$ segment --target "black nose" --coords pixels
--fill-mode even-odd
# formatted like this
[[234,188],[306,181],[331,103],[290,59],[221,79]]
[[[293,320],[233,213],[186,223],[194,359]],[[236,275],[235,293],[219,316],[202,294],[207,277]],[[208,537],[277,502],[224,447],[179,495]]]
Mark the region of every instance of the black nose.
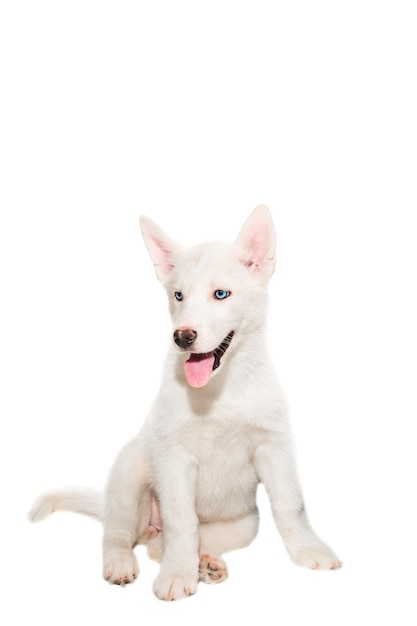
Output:
[[194,343],[197,337],[197,331],[193,330],[189,328],[180,328],[175,330],[173,335],[174,341],[180,348],[187,349]]

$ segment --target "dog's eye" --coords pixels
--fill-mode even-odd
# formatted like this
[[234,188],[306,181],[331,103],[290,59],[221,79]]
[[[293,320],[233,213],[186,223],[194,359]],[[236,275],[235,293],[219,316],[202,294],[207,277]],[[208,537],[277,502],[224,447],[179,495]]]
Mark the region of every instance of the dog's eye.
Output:
[[221,289],[219,289],[214,292],[214,297],[217,299],[222,300],[230,296],[230,291],[225,290]]
[[182,292],[178,291],[177,290],[174,294],[175,298],[179,301],[182,301],[183,300],[183,296]]

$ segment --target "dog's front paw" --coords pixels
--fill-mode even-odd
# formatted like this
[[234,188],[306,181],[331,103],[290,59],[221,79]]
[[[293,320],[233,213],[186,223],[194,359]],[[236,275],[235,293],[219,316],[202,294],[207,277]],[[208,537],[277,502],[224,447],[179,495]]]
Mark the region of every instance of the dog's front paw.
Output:
[[175,575],[170,575],[167,573],[161,572],[156,579],[153,586],[153,590],[156,596],[161,599],[167,601],[180,600],[196,593],[197,592],[198,576],[186,575],[179,574]]
[[107,550],[104,555],[103,572],[103,576],[109,583],[123,586],[124,585],[133,582],[137,577],[139,573],[139,569],[136,557],[133,550],[113,548],[114,549]]
[[314,543],[304,545],[297,549],[290,552],[291,559],[297,565],[311,569],[318,570],[334,570],[338,569],[342,566],[342,562],[330,548],[326,544],[319,542],[314,542]]

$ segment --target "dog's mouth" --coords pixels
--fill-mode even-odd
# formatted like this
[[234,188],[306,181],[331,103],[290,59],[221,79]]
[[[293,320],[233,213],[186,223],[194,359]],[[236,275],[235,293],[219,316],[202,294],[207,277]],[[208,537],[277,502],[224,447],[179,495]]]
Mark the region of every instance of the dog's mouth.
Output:
[[220,367],[222,357],[229,347],[235,331],[231,331],[216,349],[212,352],[199,354],[195,353],[191,353],[189,359],[185,362],[184,367],[185,375],[190,386],[198,388],[206,385],[209,381],[214,371]]

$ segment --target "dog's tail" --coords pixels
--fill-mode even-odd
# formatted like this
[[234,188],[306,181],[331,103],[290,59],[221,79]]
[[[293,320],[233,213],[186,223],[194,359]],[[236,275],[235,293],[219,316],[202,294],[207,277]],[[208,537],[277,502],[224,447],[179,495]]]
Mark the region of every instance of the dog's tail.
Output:
[[52,491],[41,494],[34,502],[28,514],[29,519],[33,522],[37,522],[46,518],[56,511],[68,511],[75,512],[90,516],[99,520],[101,519],[101,508],[102,501],[101,494],[96,490],[84,488],[67,488],[69,489]]

